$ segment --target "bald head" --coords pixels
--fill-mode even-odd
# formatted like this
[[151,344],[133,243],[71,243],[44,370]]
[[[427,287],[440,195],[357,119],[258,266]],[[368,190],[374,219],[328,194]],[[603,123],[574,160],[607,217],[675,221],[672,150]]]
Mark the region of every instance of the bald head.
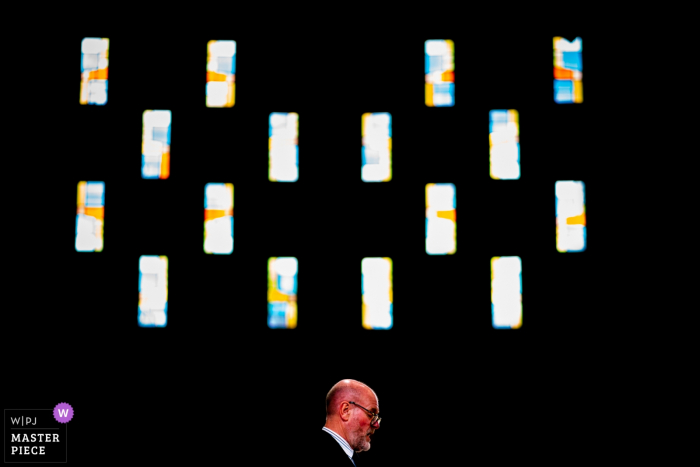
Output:
[[339,406],[342,401],[356,401],[360,402],[368,396],[373,396],[376,400],[376,395],[373,390],[363,383],[352,379],[346,379],[340,381],[333,386],[328,393],[326,399],[326,409],[327,417],[337,413]]

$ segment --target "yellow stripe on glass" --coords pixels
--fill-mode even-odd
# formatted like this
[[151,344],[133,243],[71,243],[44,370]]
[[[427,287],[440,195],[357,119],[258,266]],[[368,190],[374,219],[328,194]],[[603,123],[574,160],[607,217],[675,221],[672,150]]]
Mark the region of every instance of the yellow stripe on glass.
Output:
[[393,327],[393,292],[392,259],[387,257],[369,257],[363,259],[361,264],[362,270],[362,327],[370,330],[387,330]]
[[491,262],[491,292],[492,314],[492,326],[497,329],[516,329],[522,327],[522,273],[521,258],[517,256],[506,256],[502,257],[492,257]]
[[222,108],[227,107],[232,107],[235,102],[235,72],[236,50],[236,42],[231,40],[210,40],[207,45],[207,63],[206,86],[206,106]]
[[145,255],[140,257],[139,262],[139,291],[138,324],[142,327],[165,327],[167,323],[168,293],[168,260],[167,256],[159,256]]
[[556,234],[556,247],[558,252],[585,252],[587,240],[586,217],[585,194],[585,184],[581,181],[556,181],[555,186]]
[[426,253],[430,255],[437,255],[454,254],[456,251],[456,192],[455,185],[451,183],[434,183],[426,185]]
[[296,257],[271,257],[268,261],[268,327],[275,329],[293,329],[297,327],[298,312],[297,301],[298,262]]

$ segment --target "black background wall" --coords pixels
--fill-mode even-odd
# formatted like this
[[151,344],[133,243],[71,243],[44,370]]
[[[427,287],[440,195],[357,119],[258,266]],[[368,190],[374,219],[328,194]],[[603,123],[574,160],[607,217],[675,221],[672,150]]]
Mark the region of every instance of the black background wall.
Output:
[[[76,415],[70,423],[70,463],[97,465],[101,459],[237,460],[256,454],[260,466],[304,454],[304,438],[324,424],[324,394],[341,378],[356,378],[376,389],[384,421],[361,465],[438,463],[487,456],[513,462],[534,453],[541,459],[584,449],[584,421],[594,418],[610,365],[604,360],[616,272],[609,259],[615,256],[619,218],[612,194],[616,163],[606,139],[615,132],[611,70],[616,62],[604,37],[596,32],[554,24],[522,33],[429,29],[409,36],[321,34],[302,38],[291,33],[238,35],[235,28],[149,33],[91,26],[55,38],[51,45],[45,109],[31,125],[41,129],[31,141],[42,170],[40,217],[28,229],[39,245],[19,267],[12,288],[25,304],[3,315],[5,355],[21,355],[20,364],[6,362],[6,408],[48,408],[63,400],[73,405]],[[390,256],[394,265],[394,328],[370,332],[361,327],[360,262],[365,256]],[[523,263],[523,327],[518,330],[494,330],[490,323],[490,257],[517,254]],[[299,324],[296,330],[269,330],[266,325],[266,263],[269,256],[296,256],[299,261]],[[554,181],[574,179],[586,183],[588,249],[581,254],[561,254],[555,250]],[[457,254],[429,257],[424,250],[425,184],[454,182],[457,194]],[[137,327],[138,259],[143,253],[169,256],[169,323],[163,330]],[[231,256],[206,255],[203,251],[203,186],[210,181],[235,184],[235,249]],[[280,111],[300,114],[300,178],[296,184],[269,183],[267,179],[268,115]],[[360,180],[361,116],[364,112],[391,112],[393,121],[393,180],[370,185]],[[521,180],[496,182],[489,177],[488,111],[513,108],[520,112]],[[77,253],[74,248],[76,184],[83,179],[106,182],[105,247],[100,254]],[[428,109],[424,103],[424,40],[444,38],[455,41],[456,107]],[[170,179],[141,180],[141,121],[146,109],[170,109],[173,115]],[[205,108],[206,43],[211,39],[237,40],[236,105],[229,109]],[[552,95],[552,37],[583,39],[584,104],[555,105]],[[107,106],[80,106],[78,100],[81,38],[110,38],[109,97]]]

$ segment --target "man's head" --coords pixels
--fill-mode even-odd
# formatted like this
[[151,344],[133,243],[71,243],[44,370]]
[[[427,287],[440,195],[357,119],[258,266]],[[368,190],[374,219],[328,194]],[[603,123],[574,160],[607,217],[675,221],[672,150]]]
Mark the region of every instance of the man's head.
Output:
[[379,413],[378,399],[373,390],[366,385],[356,380],[346,379],[335,384],[329,392],[326,398],[326,426],[337,433],[344,437],[353,450],[357,452],[370,450],[371,435],[380,427],[378,422],[372,423],[373,415]]

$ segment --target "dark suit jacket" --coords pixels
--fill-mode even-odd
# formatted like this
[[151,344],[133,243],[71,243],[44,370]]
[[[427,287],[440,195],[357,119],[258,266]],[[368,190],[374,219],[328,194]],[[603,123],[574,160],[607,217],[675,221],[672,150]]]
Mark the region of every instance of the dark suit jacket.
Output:
[[319,429],[318,432],[311,435],[308,451],[304,449],[309,455],[305,457],[310,461],[307,465],[318,467],[354,467],[352,462],[338,443],[329,433]]

